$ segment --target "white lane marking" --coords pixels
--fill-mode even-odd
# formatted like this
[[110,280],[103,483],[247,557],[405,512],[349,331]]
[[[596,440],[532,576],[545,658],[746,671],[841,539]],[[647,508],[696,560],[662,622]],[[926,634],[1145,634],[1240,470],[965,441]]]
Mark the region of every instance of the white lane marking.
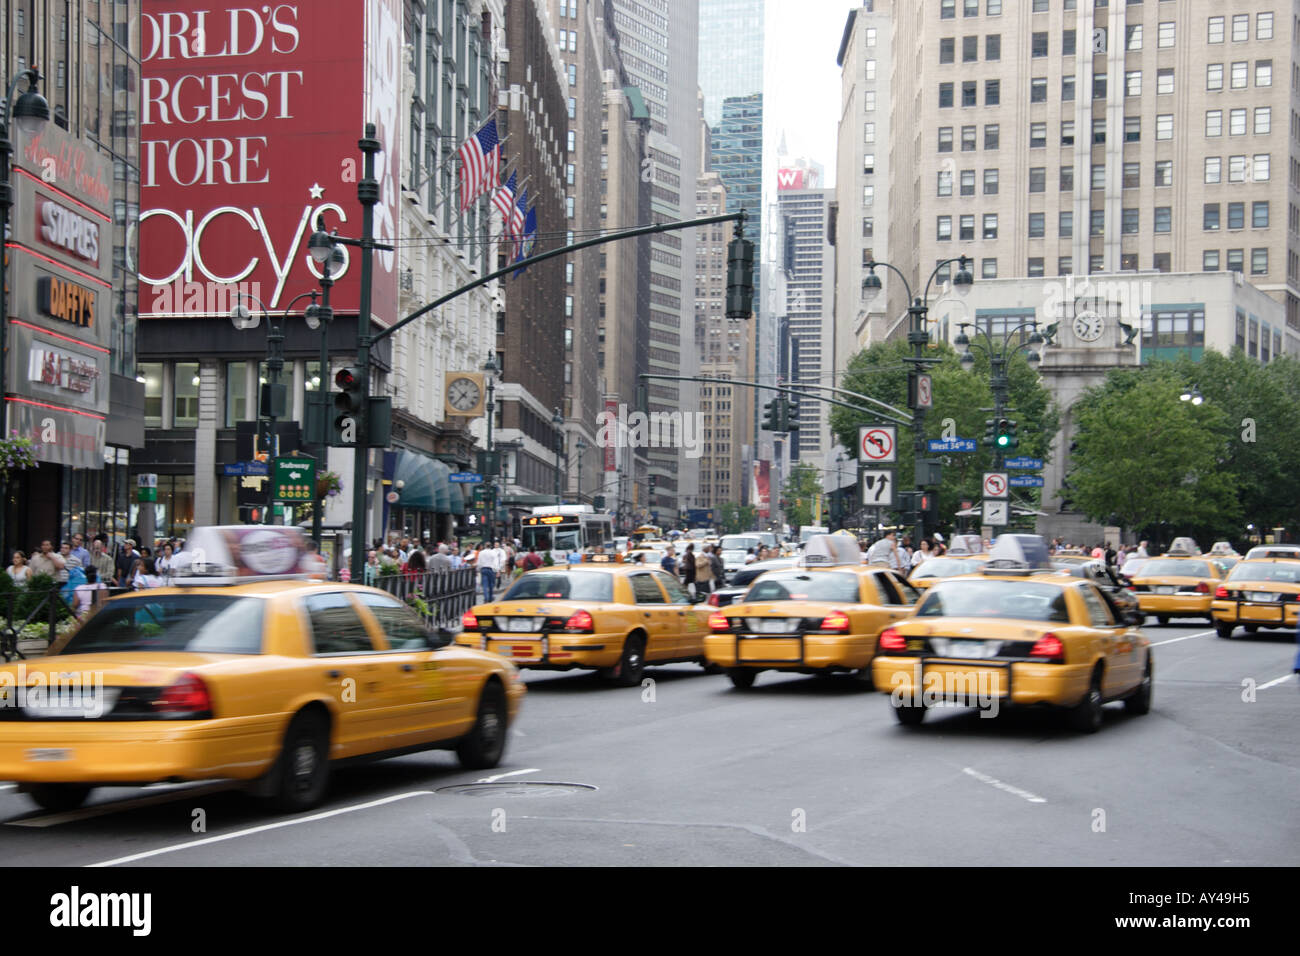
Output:
[[1191,639],[1209,636],[1215,634],[1215,631],[1206,631],[1158,642],[1153,642],[1152,646],[1161,646]]
[[143,797],[92,805],[77,810],[9,821],[5,825],[12,826],[41,828],[59,825],[138,808],[174,802],[187,797],[198,797],[236,789],[242,784],[227,782],[222,782],[208,785],[192,786],[170,792]]
[[1283,683],[1291,679],[1295,674],[1289,674],[1258,686],[1256,690],[1263,690]]
[[477,783],[492,783],[503,778],[524,774],[539,772],[540,768],[528,768],[495,775],[479,779]]
[[994,787],[1022,798],[1032,803],[1047,803],[1046,799],[1022,789],[1003,782],[967,766],[962,772]]
[[305,817],[300,817],[211,837],[160,848],[94,864],[87,864],[87,868],[99,868],[128,863],[194,847],[216,843],[299,824],[325,819],[343,814],[375,807],[420,795],[434,795],[432,790],[419,790],[396,795],[357,805],[331,810]]
[[12,783],[8,784],[0,784],[0,791],[7,790],[15,789],[17,785]]

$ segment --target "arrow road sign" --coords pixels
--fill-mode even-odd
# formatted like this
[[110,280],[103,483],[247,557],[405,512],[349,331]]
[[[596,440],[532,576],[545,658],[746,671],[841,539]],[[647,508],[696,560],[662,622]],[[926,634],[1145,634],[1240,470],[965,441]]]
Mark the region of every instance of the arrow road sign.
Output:
[[861,472],[862,501],[864,505],[876,507],[892,507],[894,503],[895,469],[868,469]]
[[1008,477],[1006,473],[984,473],[982,486],[984,498],[1006,499],[1008,495]]
[[1044,479],[1042,476],[1030,475],[1017,475],[1010,478],[1009,483],[1010,487],[1016,487],[1020,488],[1027,487],[1044,487]]
[[897,462],[896,436],[897,428],[892,425],[884,426],[862,426],[859,430],[859,458],[863,461],[877,464]]
[[1008,502],[1004,500],[984,499],[982,508],[983,524],[991,526],[1005,526],[1008,522]]

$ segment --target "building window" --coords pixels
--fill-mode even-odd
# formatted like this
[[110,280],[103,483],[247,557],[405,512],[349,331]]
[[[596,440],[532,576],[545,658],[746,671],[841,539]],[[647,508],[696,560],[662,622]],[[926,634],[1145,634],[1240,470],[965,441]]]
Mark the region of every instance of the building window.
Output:
[[1173,186],[1173,160],[1160,160],[1155,163],[1154,174],[1156,188],[1157,187]]
[[1149,351],[1158,348],[1204,348],[1205,314],[1203,309],[1198,308],[1191,310],[1165,311],[1143,314],[1142,319],[1142,348]]
[[981,274],[982,278],[991,279],[997,277],[997,258],[984,258],[981,264]]
[[1153,267],[1157,272],[1168,273],[1171,271],[1171,255],[1167,252],[1158,252],[1153,255]]
[[1271,131],[1271,107],[1257,107],[1254,111],[1254,133],[1257,135],[1268,135]]
[[1042,277],[1044,274],[1044,259],[1041,257],[1029,257],[1027,265],[1027,275],[1030,277]]
[[1140,128],[1141,122],[1140,117],[1134,116],[1125,117],[1124,126],[1124,138],[1125,142],[1136,142],[1140,141]]
[[1174,72],[1173,68],[1160,68],[1157,72],[1157,95],[1166,95],[1174,93]]
[[1169,48],[1175,46],[1175,22],[1169,21],[1164,22],[1160,22],[1158,28],[1158,48]]
[[1228,181],[1234,183],[1246,182],[1247,164],[1247,157],[1243,155],[1229,156],[1229,168]]
[[953,127],[940,127],[938,130],[938,152],[953,152]]
[[974,239],[975,223],[975,215],[962,215],[959,219],[959,239],[965,241],[969,241]]
[[[874,185],[868,184],[863,186],[863,206],[871,206],[874,202]],[[951,184],[949,182],[949,189],[951,188]]]
[[1245,226],[1245,206],[1244,202],[1228,203],[1228,229],[1243,229]]
[[1222,15],[1208,18],[1207,38],[1207,42],[1213,44],[1224,42],[1225,19]]
[[155,363],[137,362],[137,377],[144,379],[144,427],[162,428],[163,386],[163,363]]
[[976,17],[979,13],[979,0],[964,0],[963,9],[963,17]]
[[1031,57],[1048,57],[1048,32],[1033,32],[1031,39]]
[[937,226],[936,237],[938,241],[949,241],[952,237],[952,217],[949,215],[937,216]]
[[1062,145],[1073,145],[1075,141],[1075,124],[1073,120],[1066,120],[1061,122],[1061,141]]
[[875,132],[876,124],[873,122],[864,123],[864,145],[873,145],[875,142]]
[[954,84],[951,82],[939,83],[939,108],[951,108],[953,105]]
[[1229,111],[1229,135],[1245,135],[1247,131],[1247,110],[1243,108],[1241,109],[1233,109]]
[[1249,14],[1239,14],[1232,17],[1232,42],[1243,42],[1249,39]]
[[1231,63],[1230,76],[1230,89],[1245,89],[1248,85],[1249,63],[1244,61]]
[[1140,96],[1142,91],[1142,73],[1139,69],[1138,71],[1129,71],[1125,73],[1125,96]]
[[1047,100],[1047,77],[1031,78],[1031,103],[1045,103]]
[[963,81],[962,86],[962,107],[972,107],[977,106],[977,90],[978,86],[977,81]]
[[1029,238],[1043,238],[1045,235],[1045,213],[1041,212],[1029,212],[1028,229]]
[[254,417],[249,414],[247,398],[248,372],[248,363],[243,361],[226,363],[225,393],[225,427],[234,427],[238,422],[250,420]]
[[1226,255],[1227,270],[1240,273],[1243,272],[1244,264],[1244,249],[1228,249]]
[[1270,207],[1269,202],[1265,201],[1252,202],[1252,228],[1267,228],[1270,223]]
[[1126,26],[1126,49],[1129,51],[1140,51],[1142,47],[1143,33],[1141,24],[1134,24]]
[[1103,271],[1104,267],[1104,256],[1100,255],[1091,255],[1089,258],[1089,273],[1099,273]]
[[865,153],[863,159],[863,174],[874,174],[874,154],[870,153]]
[[1173,138],[1173,114],[1161,114],[1156,116],[1156,140],[1169,140]]
[[1121,271],[1136,271],[1138,267],[1138,255],[1135,253],[1121,253],[1120,267]]
[[950,37],[940,38],[939,45],[939,60],[940,64],[951,64],[955,62],[955,38]]
[[986,214],[983,217],[983,231],[982,238],[987,239],[996,239],[998,236],[998,214]]
[[1267,182],[1270,178],[1270,154],[1256,154],[1253,158],[1253,170],[1252,179],[1256,182]]
[[1096,163],[1091,166],[1091,178],[1090,185],[1092,190],[1100,190],[1105,188],[1105,163]]
[[575,197],[571,196],[567,196],[565,200],[567,218],[572,219],[575,215]]
[[985,57],[986,61],[1000,61],[1000,34],[992,34],[985,37]]
[[963,62],[974,62],[978,61],[978,44],[979,36],[966,36],[962,38],[963,54]]
[[574,264],[571,262],[565,262],[565,281],[567,285],[572,285],[574,281]]
[[995,79],[985,80],[985,102],[986,106],[1000,105],[1000,81]]
[[1154,233],[1167,233],[1171,232],[1172,212],[1171,206],[1154,207]]
[[1271,40],[1273,36],[1273,13],[1267,12],[1257,14],[1256,19],[1256,40]]
[[1072,274],[1073,269],[1072,264],[1072,257],[1067,256],[1058,258],[1058,276],[1064,276]]
[[1090,236],[1099,237],[1104,236],[1104,222],[1105,216],[1104,209],[1092,209],[1090,212]]
[[1124,163],[1122,170],[1122,189],[1140,188],[1140,163]]
[[1257,60],[1255,66],[1255,83],[1256,87],[1271,87],[1272,83],[1272,60]]
[[571,317],[573,314],[573,296],[566,294],[565,299],[564,313],[566,317]]
[[1139,210],[1136,208],[1123,208],[1122,215],[1121,230],[1122,234],[1137,234],[1139,230]]
[[1076,31],[1072,29],[1063,31],[1062,38],[1062,56],[1071,56],[1076,55]]
[[941,19],[955,19],[955,0],[941,0]]
[[1098,145],[1106,143],[1106,120],[1103,118],[1094,118],[1092,125],[1092,144]]
[[1220,91],[1223,89],[1224,73],[1224,67],[1222,63],[1206,64],[1206,87],[1207,91]]
[[1032,148],[1041,148],[1046,146],[1046,123],[1032,123],[1030,128],[1029,145]]
[[1075,77],[1072,75],[1066,75],[1062,77],[1061,98],[1062,102],[1069,101],[1075,100],[1075,88],[1076,90]]
[[1217,137],[1222,135],[1222,110],[1210,110],[1206,112],[1205,123],[1205,133],[1206,137]]
[[1061,166],[1059,180],[1060,187],[1060,191],[1072,191],[1074,186],[1074,170],[1073,166]]
[[1203,272],[1214,272],[1219,271],[1220,265],[1220,255],[1219,250],[1205,250],[1203,253]]
[[1268,273],[1268,249],[1266,248],[1253,248],[1251,251],[1251,275],[1264,275]]
[[977,149],[977,126],[963,126],[961,130],[961,147],[962,151],[973,151]]
[[999,188],[999,170],[995,168],[984,170],[983,183],[983,193],[986,195],[994,195],[998,194]]
[[1029,170],[1029,193],[1041,193],[1045,191],[1046,167],[1031,167]]
[[997,150],[999,147],[1000,133],[1000,128],[999,124],[987,124],[984,128],[984,150]]
[[1049,0],[1033,0],[1032,5],[1032,12],[1036,13],[1041,12],[1048,12],[1049,6]]
[[196,427],[198,423],[199,369],[198,363],[177,363],[174,367],[174,428]]
[[1107,94],[1107,74],[1103,73],[1094,74],[1093,91],[1093,99],[1105,99]]
[[936,195],[939,197],[948,197],[952,195],[953,179],[951,170],[940,170],[937,175],[937,191]]
[[1002,12],[1002,0],[987,0],[986,9],[987,16],[1000,16]]
[[975,170],[962,170],[960,173],[960,196],[975,196]]
[[1204,163],[1204,182],[1207,184],[1217,184],[1221,182],[1222,168],[1222,161],[1221,157],[1206,157]]
[[576,132],[573,130],[569,130],[567,134],[567,148],[568,152],[573,152],[576,147]]

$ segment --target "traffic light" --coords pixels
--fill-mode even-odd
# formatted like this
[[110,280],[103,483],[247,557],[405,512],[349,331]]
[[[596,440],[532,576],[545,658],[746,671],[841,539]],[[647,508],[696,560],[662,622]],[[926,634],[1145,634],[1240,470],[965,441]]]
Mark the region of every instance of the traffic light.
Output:
[[1014,419],[1007,422],[1009,428],[1007,434],[1007,443],[1005,447],[1009,450],[1015,450],[1018,446],[1017,423]]
[[336,391],[334,395],[334,416],[332,426],[332,444],[337,447],[355,445],[357,425],[365,411],[365,404],[361,386],[364,370],[358,367],[346,367],[340,369],[335,376]]
[[726,308],[726,314],[728,319],[749,319],[752,313],[753,287],[753,242],[736,236],[728,243],[728,266]]
[[648,476],[648,490],[649,496],[653,497],[656,493],[657,477],[654,473]]
[[996,444],[996,434],[997,420],[990,419],[986,421],[986,430],[984,440],[985,445],[991,447]]
[[1012,425],[1010,421],[1006,419],[999,419],[995,426],[994,445],[1001,450],[1006,450],[1011,447],[1012,435]]
[[782,399],[778,397],[769,402],[764,405],[764,419],[760,429],[764,430],[781,431],[781,417]]
[[790,398],[783,401],[784,410],[782,418],[782,431],[791,432],[797,432],[800,426],[798,421],[799,411],[799,402],[797,398]]
[[239,506],[239,513],[241,522],[247,524],[259,524],[263,523],[265,511],[265,507],[258,505],[256,506],[244,505]]

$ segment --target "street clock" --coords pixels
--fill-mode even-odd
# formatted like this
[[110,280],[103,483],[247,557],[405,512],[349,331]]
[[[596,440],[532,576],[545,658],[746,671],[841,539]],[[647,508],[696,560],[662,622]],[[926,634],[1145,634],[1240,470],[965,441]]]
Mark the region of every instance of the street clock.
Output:
[[1101,337],[1105,326],[1104,319],[1096,312],[1089,311],[1082,312],[1075,316],[1072,327],[1077,338],[1084,342],[1095,342]]
[[475,417],[481,414],[484,398],[482,375],[476,372],[449,372],[447,375],[446,398],[449,414]]

